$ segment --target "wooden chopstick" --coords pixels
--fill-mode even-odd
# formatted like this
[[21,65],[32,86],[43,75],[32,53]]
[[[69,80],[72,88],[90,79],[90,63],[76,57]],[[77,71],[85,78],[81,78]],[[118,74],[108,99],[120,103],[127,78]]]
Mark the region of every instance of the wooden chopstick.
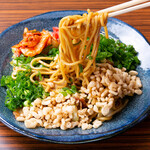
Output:
[[109,12],[109,13],[120,10],[126,8],[139,4],[150,0],[132,0],[128,2],[127,2],[114,6],[108,8],[98,11],[99,13],[102,12]]
[[148,7],[150,6],[150,2],[149,2],[142,4],[128,8],[117,11],[113,12],[108,14],[108,17],[112,17],[126,13],[139,9],[143,8]]

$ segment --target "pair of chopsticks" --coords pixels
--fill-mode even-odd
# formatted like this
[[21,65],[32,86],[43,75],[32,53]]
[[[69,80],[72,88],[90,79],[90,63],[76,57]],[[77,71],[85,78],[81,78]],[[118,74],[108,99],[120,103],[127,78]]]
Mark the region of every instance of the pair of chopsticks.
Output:
[[[139,9],[143,8],[148,7],[150,6],[150,2],[149,2],[146,1],[150,1],[148,0],[132,0],[128,2],[127,2],[111,7],[98,11],[99,13],[102,12],[106,12],[110,13],[108,15],[108,17],[112,17],[126,13]],[[143,2],[148,2],[146,3]]]

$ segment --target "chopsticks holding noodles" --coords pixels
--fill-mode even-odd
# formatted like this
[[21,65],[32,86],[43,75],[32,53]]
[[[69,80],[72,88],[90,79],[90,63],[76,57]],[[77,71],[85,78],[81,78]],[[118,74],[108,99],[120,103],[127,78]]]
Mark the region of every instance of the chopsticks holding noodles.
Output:
[[[99,13],[102,12],[106,12],[110,13],[108,15],[108,17],[112,17],[126,13],[139,9],[143,8],[148,7],[150,6],[150,2],[149,2],[146,1],[150,1],[148,0],[132,0],[128,2],[127,2],[114,6],[98,11]],[[146,3],[143,2],[148,2]]]

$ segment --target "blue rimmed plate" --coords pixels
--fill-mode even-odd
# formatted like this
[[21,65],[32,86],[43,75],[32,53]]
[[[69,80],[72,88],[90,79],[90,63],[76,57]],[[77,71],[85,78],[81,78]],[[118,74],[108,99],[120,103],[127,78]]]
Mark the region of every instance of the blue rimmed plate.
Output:
[[[60,143],[72,144],[89,142],[99,140],[106,139],[126,130],[139,122],[147,116],[149,112],[150,108],[150,63],[150,45],[141,33],[129,25],[117,19],[113,18],[108,18],[108,29],[110,37],[117,39],[124,43],[133,45],[139,53],[138,57],[141,61],[141,65],[137,69],[140,77],[143,84],[143,93],[141,96],[137,96],[132,97],[130,101],[126,107],[121,112],[114,116],[112,120],[104,123],[100,128],[96,129],[92,129],[83,131],[79,128],[76,128],[71,130],[63,131],[59,129],[46,129],[42,128],[30,129],[25,128],[24,123],[18,122],[15,119],[11,111],[7,108],[6,108],[4,104],[6,93],[4,88],[0,87],[0,121],[12,129],[20,133],[33,138],[45,141]],[[81,14],[85,11],[56,11],[54,12],[50,12],[33,17],[10,27],[0,34],[0,79],[2,75],[9,75],[12,69],[9,64],[12,54],[11,50],[11,46],[16,45],[22,38],[22,34],[25,26],[31,29],[35,29],[40,30],[44,29],[51,30],[53,26],[57,26],[61,18],[68,15]]]

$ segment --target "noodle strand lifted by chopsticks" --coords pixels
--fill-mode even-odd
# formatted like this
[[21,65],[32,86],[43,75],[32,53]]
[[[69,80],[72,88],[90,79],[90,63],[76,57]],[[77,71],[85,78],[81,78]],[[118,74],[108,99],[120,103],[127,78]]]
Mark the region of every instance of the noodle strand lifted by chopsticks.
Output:
[[[88,11],[88,14],[83,14],[83,16],[77,15],[72,16],[68,16],[62,19],[59,24],[59,28],[60,32],[59,31],[60,40],[60,44],[59,48],[60,54],[59,54],[61,66],[60,69],[64,78],[67,79],[67,73],[64,73],[64,69],[62,68],[70,68],[66,70],[72,69],[75,72],[77,79],[80,75],[83,79],[83,82],[85,85],[89,83],[87,79],[95,69],[95,60],[97,53],[99,44],[100,36],[100,32],[101,26],[104,26],[106,33],[106,37],[108,37],[108,34],[106,26],[108,13],[101,13],[101,14]],[[90,54],[91,47],[93,44],[92,52],[91,50],[91,55],[92,59],[91,60],[86,57]],[[80,73],[79,65],[82,65],[84,71]]]

